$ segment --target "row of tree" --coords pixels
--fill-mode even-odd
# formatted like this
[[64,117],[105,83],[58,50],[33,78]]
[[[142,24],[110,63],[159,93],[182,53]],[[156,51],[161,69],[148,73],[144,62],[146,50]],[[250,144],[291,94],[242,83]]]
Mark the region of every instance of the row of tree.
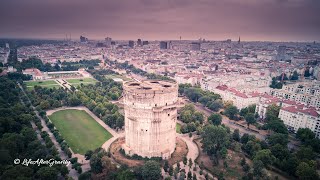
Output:
[[110,65],[115,67],[119,69],[122,69],[126,70],[128,74],[131,73],[136,74],[138,75],[147,77],[147,79],[167,80],[168,81],[176,81],[171,78],[167,76],[160,75],[152,73],[147,73],[147,72],[133,66],[134,65],[129,65],[128,61],[124,62],[125,63],[120,63],[116,61],[105,60]]
[[220,95],[212,93],[214,92],[206,91],[202,90],[201,87],[193,87],[189,84],[179,84],[179,89],[178,91],[180,95],[183,95],[187,97],[193,102],[199,102],[209,109],[217,112],[221,108],[223,107],[223,103],[220,96]]
[[[65,176],[68,172],[64,165],[55,165],[51,167],[44,165],[39,166],[36,164],[27,166],[21,165],[24,159],[30,159],[34,160],[41,159],[45,160],[54,159],[59,160],[60,158],[50,139],[49,139],[44,135],[45,144],[43,144],[38,140],[35,132],[31,126],[31,121],[37,122],[37,119],[31,109],[26,107],[20,100],[20,96],[22,100],[22,94],[19,89],[15,80],[11,80],[6,77],[0,77],[0,127],[0,179],[57,179],[59,175]],[[20,164],[14,164],[15,159],[20,159]]]

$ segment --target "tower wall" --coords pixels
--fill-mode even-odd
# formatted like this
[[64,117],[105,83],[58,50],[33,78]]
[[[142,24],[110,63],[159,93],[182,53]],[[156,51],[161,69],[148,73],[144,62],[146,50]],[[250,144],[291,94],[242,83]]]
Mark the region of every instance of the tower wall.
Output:
[[177,84],[164,81],[146,81],[142,82],[128,82],[124,84],[124,95],[125,127],[125,144],[123,147],[127,154],[131,155],[136,154],[145,157],[159,157],[168,158],[173,152],[175,148],[175,141],[177,112],[178,88]]

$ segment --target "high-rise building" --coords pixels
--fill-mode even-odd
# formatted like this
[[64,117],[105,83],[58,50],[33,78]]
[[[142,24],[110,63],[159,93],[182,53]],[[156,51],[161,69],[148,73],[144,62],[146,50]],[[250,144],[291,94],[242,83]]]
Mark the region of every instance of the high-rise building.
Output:
[[112,38],[108,37],[106,38],[105,39],[107,48],[108,47],[110,47],[111,46]]
[[137,41],[137,46],[142,46],[142,41],[143,40],[139,39]]
[[87,42],[88,40],[89,39],[83,36],[80,36],[80,42]]
[[111,41],[111,45],[116,45],[116,42],[115,41]]
[[9,43],[6,43],[6,48],[9,49],[10,49]]
[[129,47],[133,48],[134,46],[134,41],[130,40],[129,43]]
[[178,97],[178,84],[165,81],[159,81],[149,80],[151,81],[135,82],[126,82],[123,87],[124,89],[123,94],[124,100],[125,122],[125,143],[122,147],[125,151],[125,153],[131,156],[135,154],[144,157],[161,157],[164,159],[170,158],[175,149],[176,135],[177,107]]
[[286,60],[286,46],[282,45],[283,46],[279,46],[277,52],[277,56],[276,57],[277,59],[276,60],[282,61]]
[[147,41],[143,41],[142,44],[144,45],[148,45],[150,43]]
[[201,43],[196,42],[192,42],[191,45],[191,50],[195,51],[199,51],[201,46]]
[[160,49],[168,49],[168,43],[165,41],[160,41]]

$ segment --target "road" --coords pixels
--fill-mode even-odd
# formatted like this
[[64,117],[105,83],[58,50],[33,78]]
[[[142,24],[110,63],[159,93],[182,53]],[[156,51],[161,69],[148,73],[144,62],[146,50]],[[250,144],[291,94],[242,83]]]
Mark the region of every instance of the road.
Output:
[[[253,132],[248,130],[248,129],[241,126],[235,124],[227,117],[223,115],[222,118],[222,124],[223,124],[230,128],[231,131],[234,131],[235,129],[239,129],[240,135],[242,135],[245,133],[256,136],[256,138],[260,139],[261,140],[265,140],[266,137],[264,135]],[[190,103],[194,105],[196,110],[203,113],[206,117],[209,117],[214,112],[208,109],[201,104],[199,103],[195,103],[185,99],[186,98],[181,98],[181,101],[186,104],[190,104]]]

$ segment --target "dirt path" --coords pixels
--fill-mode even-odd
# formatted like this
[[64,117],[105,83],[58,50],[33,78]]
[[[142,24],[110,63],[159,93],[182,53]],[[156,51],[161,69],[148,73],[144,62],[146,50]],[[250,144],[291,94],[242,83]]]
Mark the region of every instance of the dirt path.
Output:
[[[209,177],[213,179],[214,177],[208,172],[204,170],[202,175],[200,175],[200,170],[199,165],[194,163],[195,159],[199,156],[199,150],[197,146],[193,141],[194,136],[190,138],[188,134],[177,134],[179,133],[175,134],[184,141],[185,141],[188,147],[188,152],[187,156],[188,162],[185,166],[181,160],[180,165],[181,169],[185,169],[186,174],[186,176],[189,171],[196,174],[198,180],[204,180],[205,178],[205,174],[208,173]],[[163,177],[168,177],[169,175],[167,172],[166,174],[162,168],[162,173]],[[189,164],[189,159],[191,158],[193,162],[193,164],[190,169]],[[174,168],[178,165],[174,163],[173,168]],[[193,171],[193,168],[196,167],[196,171]],[[180,174],[181,173],[178,173],[178,179]]]

